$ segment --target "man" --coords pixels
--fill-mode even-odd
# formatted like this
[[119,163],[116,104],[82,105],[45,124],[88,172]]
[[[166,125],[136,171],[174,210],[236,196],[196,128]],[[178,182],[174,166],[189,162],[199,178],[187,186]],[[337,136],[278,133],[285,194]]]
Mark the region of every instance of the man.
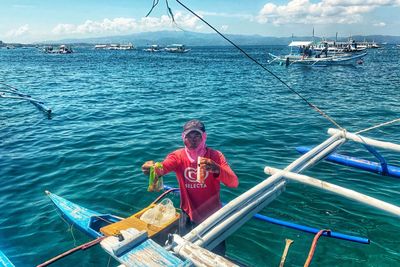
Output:
[[[190,120],[184,125],[183,130],[182,137],[184,144],[184,148],[179,149],[169,154],[162,163],[163,168],[156,168],[156,175],[161,176],[173,171],[176,175],[180,189],[182,214],[179,223],[179,234],[182,236],[186,234],[216,211],[222,207],[220,199],[220,182],[229,187],[237,188],[238,184],[238,178],[229,166],[223,154],[219,151],[210,148],[206,146],[206,142],[207,136],[204,124],[198,120]],[[203,183],[199,183],[196,179],[197,177],[198,157],[200,157],[200,167],[205,170]],[[142,172],[147,175],[151,166],[155,166],[153,161],[148,161],[142,165]],[[224,244],[222,244],[223,248],[218,249],[216,252],[224,252]]]

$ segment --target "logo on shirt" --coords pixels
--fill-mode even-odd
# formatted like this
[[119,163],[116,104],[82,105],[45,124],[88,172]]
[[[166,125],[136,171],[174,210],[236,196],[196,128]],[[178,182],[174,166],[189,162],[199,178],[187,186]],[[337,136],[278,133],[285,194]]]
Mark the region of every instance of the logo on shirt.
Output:
[[[197,168],[187,167],[184,172],[184,177],[189,181],[194,183],[195,182],[197,183]],[[204,180],[206,180],[209,174],[209,173],[210,172],[206,171]]]

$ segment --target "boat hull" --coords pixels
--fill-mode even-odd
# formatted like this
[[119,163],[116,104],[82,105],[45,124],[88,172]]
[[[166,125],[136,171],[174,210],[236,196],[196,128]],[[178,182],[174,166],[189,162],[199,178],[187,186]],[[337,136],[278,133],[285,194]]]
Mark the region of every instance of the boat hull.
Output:
[[278,56],[269,53],[270,57],[273,59],[270,63],[276,62],[281,63],[285,63],[287,66],[292,65],[318,66],[341,65],[353,65],[357,63],[357,60],[361,59],[368,54],[367,53],[357,54],[359,55],[341,56],[331,56],[318,58],[314,57],[304,57],[296,55]]
[[102,214],[83,207],[47,191],[46,193],[54,204],[60,211],[63,217],[81,231],[90,236],[94,238],[100,237],[104,235],[100,232],[100,228],[112,223],[122,220],[117,216],[109,214]]

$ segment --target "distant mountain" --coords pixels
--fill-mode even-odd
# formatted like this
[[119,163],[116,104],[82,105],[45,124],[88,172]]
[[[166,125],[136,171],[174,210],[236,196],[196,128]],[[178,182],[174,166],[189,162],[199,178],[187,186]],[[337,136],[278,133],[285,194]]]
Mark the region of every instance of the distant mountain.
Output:
[[[123,44],[130,43],[140,47],[147,46],[153,44],[158,44],[164,46],[175,43],[180,43],[189,46],[222,46],[229,45],[229,43],[218,35],[214,33],[202,33],[178,31],[160,31],[156,32],[147,32],[128,35],[77,39],[65,39],[54,41],[46,41],[41,43],[48,44],[102,44],[118,43]],[[239,45],[286,45],[293,40],[312,40],[312,36],[296,37],[295,38],[289,37],[270,37],[258,35],[233,35],[227,34],[226,36]],[[394,44],[400,43],[400,36],[392,36],[373,35],[369,36],[353,36],[352,39],[359,41],[374,41],[378,43],[382,43],[384,42]],[[344,41],[349,38],[341,38],[337,41]],[[325,38],[333,41],[336,38],[334,37]],[[315,37],[314,40],[322,40],[318,37]]]

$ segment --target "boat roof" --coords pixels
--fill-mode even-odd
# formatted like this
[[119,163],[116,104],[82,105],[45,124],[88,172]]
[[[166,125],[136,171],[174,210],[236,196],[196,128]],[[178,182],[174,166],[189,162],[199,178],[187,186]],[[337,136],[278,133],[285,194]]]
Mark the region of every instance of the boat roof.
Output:
[[287,46],[309,46],[311,43],[312,45],[312,41],[293,41]]

